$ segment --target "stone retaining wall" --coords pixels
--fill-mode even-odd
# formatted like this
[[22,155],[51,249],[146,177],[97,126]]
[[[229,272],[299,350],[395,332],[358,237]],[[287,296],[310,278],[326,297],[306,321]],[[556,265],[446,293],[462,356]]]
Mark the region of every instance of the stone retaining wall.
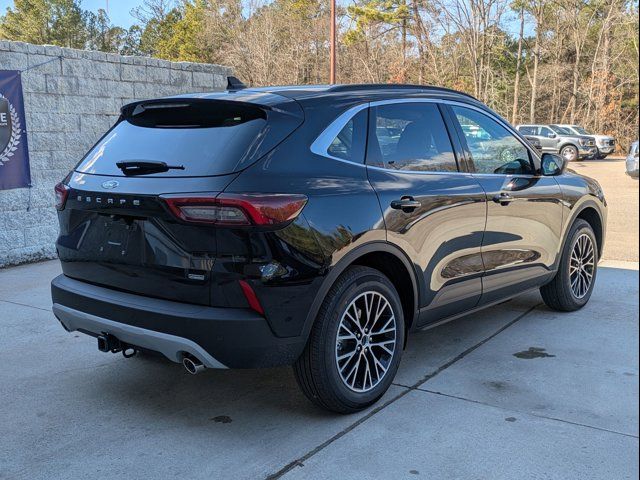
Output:
[[121,106],[134,100],[191,92],[221,90],[226,87],[226,76],[231,74],[230,68],[217,65],[167,61],[143,57],[136,57],[29,44],[18,42],[0,41],[0,70],[25,70],[22,74],[27,132],[31,166],[32,188],[0,191],[0,268],[9,265],[55,257],[54,241],[57,235],[57,219],[53,203],[53,188],[116,120]]

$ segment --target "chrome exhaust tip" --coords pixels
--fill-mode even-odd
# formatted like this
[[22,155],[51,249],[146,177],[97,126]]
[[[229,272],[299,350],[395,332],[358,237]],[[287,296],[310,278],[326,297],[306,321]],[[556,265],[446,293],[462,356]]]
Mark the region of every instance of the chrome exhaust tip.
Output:
[[193,375],[195,375],[201,372],[206,368],[198,359],[185,356],[182,361],[182,363],[187,372]]

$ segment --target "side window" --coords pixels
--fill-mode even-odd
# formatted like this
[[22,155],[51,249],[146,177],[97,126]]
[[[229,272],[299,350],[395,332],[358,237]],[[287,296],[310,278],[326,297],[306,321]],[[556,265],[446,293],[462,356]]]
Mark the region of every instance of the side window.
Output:
[[370,108],[369,129],[367,152],[367,164],[397,170],[432,172],[458,172],[457,165],[450,140],[438,106],[434,103],[396,103]]
[[540,127],[540,135],[545,137],[549,137],[553,135],[554,135],[554,133],[550,128],[546,127]]
[[524,135],[537,135],[537,128],[535,127],[527,126],[523,126],[518,128],[519,132],[523,134]]
[[367,109],[364,109],[351,118],[333,140],[327,149],[327,155],[356,163],[363,163],[366,138]]
[[494,174],[528,174],[533,172],[528,149],[511,133],[504,127],[489,117],[475,110],[456,106],[451,106],[463,130],[476,172]]

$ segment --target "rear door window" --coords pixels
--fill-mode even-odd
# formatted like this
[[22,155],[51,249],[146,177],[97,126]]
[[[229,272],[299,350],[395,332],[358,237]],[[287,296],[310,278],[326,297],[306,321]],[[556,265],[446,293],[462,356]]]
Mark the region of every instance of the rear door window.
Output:
[[539,135],[542,136],[549,137],[553,137],[555,134],[556,133],[549,128],[547,127],[542,126],[544,127],[539,127]]
[[258,106],[240,102],[210,101],[150,103],[133,106],[123,113],[123,117],[89,152],[76,168],[80,173],[119,176],[124,174],[116,164],[120,162],[163,162],[173,167],[184,167],[145,176],[210,176],[232,173],[247,167],[275,146],[301,123],[300,119],[291,115],[264,110]]
[[570,129],[556,125],[550,125],[550,128],[555,132],[561,135],[574,135],[574,134]]
[[367,152],[367,164],[391,169],[424,172],[457,172],[458,168],[446,127],[437,104],[424,102],[414,103],[393,103],[370,108],[369,129]]
[[522,126],[518,128],[519,132],[523,134],[524,135],[537,135],[537,129],[536,127],[526,126]]

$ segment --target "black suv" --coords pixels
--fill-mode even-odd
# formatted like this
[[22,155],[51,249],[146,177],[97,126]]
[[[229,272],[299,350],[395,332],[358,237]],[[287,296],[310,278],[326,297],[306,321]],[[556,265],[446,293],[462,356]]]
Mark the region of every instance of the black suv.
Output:
[[196,373],[206,368],[252,368],[292,364],[301,389],[316,404],[336,412],[352,412],[369,406],[381,397],[393,379],[409,334],[539,288],[548,307],[564,311],[580,309],[590,297],[605,236],[606,204],[598,182],[566,171],[563,159],[549,153],[541,156],[508,123],[471,96],[442,88],[402,85],[340,85],[240,89],[143,101],[124,106],[118,121],[56,188],[60,227],[57,249],[65,273],[52,281],[53,312],[67,330],[97,336],[99,349],[131,355],[138,351],[156,351]]

